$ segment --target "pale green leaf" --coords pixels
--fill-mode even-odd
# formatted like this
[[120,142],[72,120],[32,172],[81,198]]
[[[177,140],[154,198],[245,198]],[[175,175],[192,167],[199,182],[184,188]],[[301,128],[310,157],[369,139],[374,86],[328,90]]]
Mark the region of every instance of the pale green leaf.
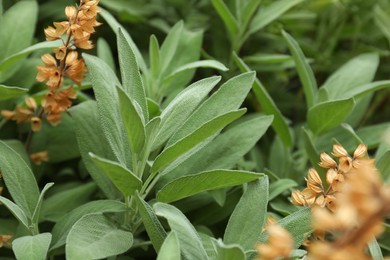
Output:
[[162,45],[160,51],[160,75],[165,75],[166,72],[169,71],[169,67],[172,66],[172,60],[177,50],[183,29],[183,23],[184,22],[180,21],[174,25],[169,32]]
[[262,174],[244,171],[232,170],[213,170],[185,176],[184,176],[174,180],[163,187],[157,194],[157,200],[164,202],[170,202],[178,200],[205,191],[234,186],[242,184],[256,179],[262,176]]
[[260,233],[265,223],[267,216],[267,212],[269,185],[268,177],[266,175],[260,179],[249,183],[229,219],[223,239],[225,244],[238,244],[242,246],[245,251],[248,250],[253,249]]
[[100,213],[98,214],[89,214],[84,216],[73,225],[67,237],[65,249],[66,251],[66,259],[70,260],[91,259],[100,259],[121,254],[130,249],[133,243],[133,237],[132,233],[120,229],[106,217]]
[[230,36],[233,38],[237,35],[239,28],[238,22],[224,2],[223,0],[213,0],[211,1],[218,14],[223,21]]
[[11,201],[4,197],[0,196],[0,201],[4,206],[8,208],[11,213],[28,229],[29,227],[29,222],[26,215],[20,207]]
[[280,179],[272,183],[271,184],[269,190],[269,200],[271,200],[273,199],[284,192],[289,190],[299,185],[293,180],[291,179]]
[[108,64],[111,69],[115,70],[115,63],[113,55],[108,42],[103,38],[99,38],[97,41],[96,47],[97,51],[97,56]]
[[217,254],[217,256],[213,259],[220,260],[245,260],[246,258],[244,251],[241,244],[228,245],[224,244],[221,240],[218,240],[212,239],[216,248]]
[[52,236],[50,233],[43,233],[33,236],[26,236],[15,239],[12,243],[12,248],[15,254],[17,260],[45,260],[47,256],[48,251]]
[[96,166],[102,170],[110,179],[114,184],[125,196],[129,196],[134,194],[136,190],[140,189],[142,185],[142,181],[133,173],[116,162],[105,159],[91,153],[89,154]]
[[370,242],[368,244],[369,251],[371,256],[373,260],[383,260],[383,255],[380,247],[377,240],[374,237],[373,240]]
[[162,246],[160,251],[158,253],[157,260],[181,260],[180,249],[180,245],[176,234],[174,231],[169,233],[164,242]]
[[49,189],[54,185],[53,181],[52,183],[47,183],[44,187],[40,194],[38,201],[33,214],[32,217],[32,223],[38,223],[38,219],[41,213],[41,209],[43,201],[44,196],[48,189]]
[[173,206],[166,204],[157,202],[159,203],[154,204],[153,207],[157,215],[166,218],[170,227],[177,235],[182,253],[187,259],[208,259],[205,249],[203,246],[200,238],[194,227],[181,211]]

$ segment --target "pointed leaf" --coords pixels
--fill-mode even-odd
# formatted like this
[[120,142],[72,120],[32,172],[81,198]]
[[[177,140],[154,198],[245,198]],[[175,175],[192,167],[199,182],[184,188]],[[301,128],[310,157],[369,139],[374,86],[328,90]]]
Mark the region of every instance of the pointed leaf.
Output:
[[33,173],[29,167],[25,162],[20,155],[2,141],[0,141],[0,170],[2,174],[5,184],[8,190],[16,204],[22,209],[28,218],[31,218],[34,212],[36,206],[38,202],[39,195],[39,191],[35,177]]
[[4,197],[0,196],[0,202],[9,209],[9,210],[28,230],[29,226],[29,222],[26,215],[20,207],[11,201]]
[[169,233],[162,246],[160,251],[158,253],[157,260],[181,260],[180,249],[180,247],[179,242],[176,234],[174,231]]
[[173,231],[177,234],[178,239],[180,243],[180,247],[183,255],[188,259],[208,259],[205,249],[202,244],[201,240],[198,234],[193,226],[185,216],[182,212],[173,206],[167,204],[161,203],[155,203],[153,207],[157,215],[166,218],[171,229]]
[[355,106],[355,102],[353,98],[348,99],[343,99],[332,101],[325,102],[318,104],[311,108],[308,112],[308,123],[310,128],[315,134],[319,134],[327,131],[337,126],[344,121],[351,112]]
[[47,190],[51,188],[54,184],[53,182],[51,183],[47,183],[44,187],[41,193],[40,194],[37,205],[36,205],[32,218],[32,223],[38,223],[38,219],[40,215],[41,211],[41,208],[44,196]]
[[132,150],[132,154],[136,154],[140,152],[143,147],[145,140],[145,127],[142,119],[135,106],[135,103],[131,99],[121,88],[117,87],[118,95],[119,95],[120,111],[122,118]]
[[224,244],[221,240],[217,240],[213,239],[214,245],[216,247],[217,251],[217,255],[215,259],[218,260],[245,260],[246,258],[245,254],[242,247],[237,245],[240,245],[238,244],[232,245],[228,245]]
[[203,125],[192,133],[178,141],[164,150],[156,159],[153,164],[152,169],[153,173],[157,172],[168,165],[180,156],[188,151],[195,146],[214,134],[220,130],[228,124],[235,120],[241,116],[246,112],[246,109],[242,109],[235,111],[229,112],[213,119]]
[[158,200],[164,202],[170,202],[178,200],[205,191],[234,186],[238,185],[257,179],[264,175],[257,173],[244,171],[232,170],[213,170],[190,175],[181,177],[172,181],[166,185],[158,192],[157,197]]
[[133,245],[133,237],[132,233],[119,229],[106,217],[102,214],[89,214],[84,216],[73,225],[67,237],[66,244],[66,259],[72,260],[89,259],[100,259],[121,254],[127,251]]
[[218,14],[223,21],[227,30],[232,38],[233,38],[237,35],[239,28],[238,23],[235,18],[226,5],[223,0],[212,0],[212,3]]
[[135,200],[143,223],[150,239],[156,252],[159,252],[163,243],[167,236],[166,232],[158,219],[151,206],[141,198],[138,192],[136,193]]
[[111,180],[114,184],[125,196],[129,196],[134,194],[136,190],[140,189],[142,185],[142,181],[129,170],[125,168],[116,162],[105,159],[91,153],[89,154],[96,166],[102,170]]
[[123,88],[125,93],[133,100],[139,104],[142,110],[145,121],[148,121],[148,111],[147,104],[143,82],[140,73],[135,54],[128,40],[125,36],[120,27],[117,34],[118,55],[120,67],[122,83]]
[[307,107],[310,108],[314,105],[314,101],[317,94],[317,83],[315,79],[314,74],[306,59],[302,50],[296,41],[289,34],[282,30],[282,34],[291,52],[302,84],[306,99],[307,103]]
[[45,260],[47,256],[48,251],[52,236],[50,233],[44,233],[33,236],[26,236],[15,239],[12,243],[12,248],[14,252],[17,259],[24,260],[24,259]]
[[180,40],[183,29],[183,23],[184,22],[180,21],[174,25],[169,32],[162,45],[160,51],[160,75],[164,75],[169,69],[170,66],[172,62],[172,60],[177,50],[178,45]]
[[289,190],[290,189],[295,187],[299,185],[293,180],[291,179],[280,179],[272,183],[271,184],[269,190],[269,199],[270,201],[282,193]]
[[230,218],[225,231],[224,238],[224,243],[229,244],[238,244],[242,246],[245,251],[253,249],[260,233],[265,223],[267,215],[268,196],[269,190],[269,184],[268,177],[264,176],[263,178],[249,183],[240,200],[236,206]]

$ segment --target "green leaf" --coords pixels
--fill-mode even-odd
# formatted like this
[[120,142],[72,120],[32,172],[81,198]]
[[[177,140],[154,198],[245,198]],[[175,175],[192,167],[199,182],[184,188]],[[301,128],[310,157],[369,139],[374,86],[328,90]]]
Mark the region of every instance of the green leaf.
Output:
[[135,44],[131,37],[122,25],[116,20],[112,14],[105,10],[101,7],[99,7],[100,11],[99,15],[100,14],[115,33],[118,33],[119,28],[121,29],[126,39],[134,53],[137,60],[137,62],[142,72],[146,73],[147,71],[147,67],[145,62],[141,53]]
[[[261,0],[249,0],[243,8],[241,8],[239,17],[240,17],[240,29],[242,30],[246,30],[248,25],[254,14],[258,8],[261,2]],[[237,7],[242,5],[241,1],[240,0],[235,3],[237,3]]]
[[181,176],[198,172],[217,169],[230,169],[234,167],[241,158],[251,150],[266,131],[271,124],[274,116],[254,115],[249,116],[245,116],[231,126],[230,126],[214,139],[200,150],[187,159],[171,172],[167,175],[162,177],[161,182],[169,181]]
[[381,81],[377,81],[370,83],[357,86],[351,89],[350,89],[344,93],[344,96],[348,98],[352,97],[357,98],[361,97],[365,95],[382,89],[390,87],[390,80],[385,80]]
[[44,187],[41,193],[40,194],[37,205],[36,206],[34,212],[32,216],[32,223],[37,224],[38,224],[38,219],[41,213],[41,208],[44,196],[47,190],[51,188],[54,184],[53,182],[51,183],[47,183]]
[[322,169],[318,164],[318,161],[320,157],[320,153],[317,150],[314,144],[313,139],[313,138],[310,131],[303,127],[302,128],[302,135],[304,143],[305,150],[309,158],[311,165],[319,172],[323,171],[323,167]]
[[[2,61],[8,57],[22,50],[30,45],[32,41],[36,24],[38,11],[38,4],[34,1],[22,1],[13,5],[5,12],[0,21],[0,39],[4,39],[0,43],[0,61]],[[19,62],[17,66],[16,65],[7,67],[3,67],[0,71],[0,82],[4,81],[20,68],[23,62]]]
[[149,56],[150,62],[150,69],[152,78],[157,78],[160,70],[160,64],[161,60],[160,55],[159,44],[157,39],[155,35],[151,35],[149,43],[149,52],[150,58]]
[[106,175],[97,167],[95,165],[89,155],[89,151],[100,155],[107,159],[114,160],[115,156],[103,132],[99,123],[99,117],[96,102],[94,101],[87,101],[73,107],[69,110],[75,122],[76,133],[77,141],[82,159],[89,173],[93,179],[106,196],[112,200],[123,196]]
[[195,229],[189,221],[182,212],[173,206],[167,204],[161,203],[155,203],[153,207],[157,215],[166,218],[171,229],[173,231],[177,234],[183,256],[189,259],[208,259],[205,249],[202,244],[201,240],[199,236]]
[[[309,233],[312,232],[311,219],[312,221],[311,211],[310,207],[306,207],[299,210],[280,220],[277,223],[287,230],[292,236],[295,244],[295,248],[298,248],[304,241]],[[264,243],[267,241],[267,237],[266,232],[263,232],[260,237],[259,240],[260,243]]]
[[304,0],[277,0],[279,1],[274,1],[268,6],[259,9],[259,11],[255,14],[249,27],[248,34],[252,34],[258,31],[277,19],[286,12],[293,7],[298,4],[302,2]]
[[28,229],[29,227],[29,222],[26,215],[20,207],[11,201],[4,197],[0,196],[0,202],[7,207],[14,216]]
[[88,69],[89,75],[91,81],[98,106],[99,114],[99,118],[103,132],[119,162],[124,165],[129,166],[131,165],[131,155],[129,147],[130,147],[122,121],[120,120],[121,115],[118,103],[119,103],[119,99],[116,86],[121,86],[115,74],[105,62],[94,56],[86,54],[83,54]]
[[115,63],[113,55],[108,42],[103,38],[98,38],[97,43],[97,55],[98,57],[106,62],[112,70],[115,70]]
[[47,254],[51,240],[52,236],[50,233],[43,233],[33,236],[26,236],[15,239],[12,243],[12,248],[15,254],[17,260],[26,260],[30,259],[37,260],[46,260]]
[[155,214],[151,206],[141,198],[138,192],[137,192],[135,197],[134,197],[143,223],[150,239],[156,252],[159,252],[165,239],[167,235],[166,232]]
[[368,246],[370,254],[373,260],[383,260],[383,255],[380,247],[376,239],[375,238],[370,242],[369,241]]
[[269,187],[268,177],[263,175],[263,178],[249,183],[242,196],[239,202],[236,206],[230,218],[225,230],[224,239],[223,239],[226,244],[238,244],[242,246],[245,251],[253,249],[265,223],[267,215],[267,211]]
[[142,119],[135,106],[135,105],[139,103],[133,103],[132,99],[119,87],[117,87],[118,94],[119,96],[120,112],[122,116],[122,120],[127,133],[133,156],[141,151],[143,147],[145,140],[145,128],[144,123]]
[[234,186],[242,184],[256,179],[262,176],[262,174],[244,171],[232,170],[213,170],[190,175],[181,177],[172,181],[163,187],[157,194],[157,200],[164,202],[170,202],[178,200],[205,191]]
[[173,58],[177,50],[183,29],[183,23],[184,22],[180,21],[174,25],[169,32],[162,45],[160,51],[160,75],[165,75],[171,65]]
[[147,103],[145,93],[145,91],[136,58],[130,42],[125,36],[120,27],[117,34],[118,53],[118,57],[119,61],[121,74],[122,84],[124,91],[127,95],[141,107],[142,111],[143,118],[147,121],[149,120]]
[[20,64],[23,60],[26,57],[31,53],[36,51],[49,50],[60,46],[63,44],[61,40],[58,40],[54,41],[50,41],[40,42],[26,48],[8,57],[1,61],[0,66],[0,71],[4,71],[2,72],[6,74],[1,76],[2,73],[0,73],[0,82],[9,76],[11,75],[6,73],[12,73],[16,71],[16,69],[20,67]]
[[317,94],[317,84],[313,72],[306,59],[302,50],[298,44],[293,37],[284,31],[281,32],[291,52],[302,84],[306,99],[307,103],[307,107],[310,108],[314,105],[314,101]]
[[246,258],[245,254],[242,247],[237,245],[238,244],[232,245],[225,245],[221,240],[217,240],[213,239],[214,245],[216,247],[217,253],[216,260],[245,260]]
[[89,259],[99,259],[118,255],[123,253],[130,249],[133,243],[133,237],[132,233],[120,229],[107,218],[103,214],[99,213],[100,214],[89,214],[84,216],[73,225],[67,237],[66,244],[66,259],[72,260]]
[[285,191],[287,191],[299,185],[293,180],[291,179],[281,179],[274,182],[270,185],[269,194],[269,200],[271,200],[273,199]]
[[309,109],[307,118],[308,120],[308,124],[310,128],[315,134],[319,134],[327,131],[337,126],[344,121],[351,112],[355,106],[355,102],[353,98],[343,99],[333,101],[329,101],[318,104],[313,107]]
[[374,18],[375,23],[377,26],[382,32],[387,39],[390,44],[390,17],[388,13],[380,7],[380,5],[379,3],[375,5],[373,10],[374,12],[373,18]]
[[110,179],[114,184],[122,193],[125,196],[129,196],[134,194],[136,190],[140,189],[142,185],[142,181],[133,173],[116,162],[105,159],[91,153],[89,154],[96,166],[102,170]]
[[27,93],[28,89],[16,87],[11,87],[3,85],[0,85],[0,100],[5,100],[21,96]]
[[213,0],[211,1],[218,14],[223,21],[228,32],[231,38],[234,38],[237,34],[239,30],[239,26],[237,21],[226,5],[223,0]]
[[176,142],[172,145],[164,149],[160,155],[156,159],[153,164],[152,169],[153,173],[157,172],[167,166],[179,157],[214,134],[219,131],[227,125],[241,116],[246,112],[246,109],[241,109],[236,111],[232,111],[217,117],[211,120],[200,127],[190,134]]
[[172,136],[168,142],[168,145],[171,145],[194,131],[208,121],[227,112],[238,109],[246,98],[255,78],[255,72],[247,72],[232,78],[226,82],[210,97],[197,108],[185,122],[179,130]]
[[39,195],[39,191],[35,177],[33,173],[29,167],[25,162],[20,155],[2,141],[0,141],[0,170],[2,174],[5,184],[8,190],[16,204],[22,209],[28,218],[31,218],[34,212],[36,206],[38,202]]
[[179,241],[177,236],[175,232],[174,231],[169,233],[169,234],[166,238],[162,246],[160,251],[158,253],[157,260],[181,260],[180,249]]
[[170,82],[174,81],[177,76],[187,71],[197,68],[208,68],[215,69],[223,71],[227,71],[228,69],[225,65],[215,60],[202,60],[198,61],[195,61],[181,66],[177,68],[170,74],[164,78],[164,84],[168,84]]
[[219,77],[212,77],[203,79],[194,83],[185,89],[175,97],[163,111],[161,115],[161,123],[159,131],[157,137],[153,146],[153,150],[158,147],[165,143],[172,134],[178,129],[205,98],[208,94],[215,86],[219,82],[221,78]]
[[71,211],[65,215],[57,222],[52,230],[53,239],[52,240],[52,244],[50,250],[60,247],[66,243],[66,238],[70,230],[75,223],[81,218],[85,215],[95,213],[118,212],[125,212],[126,210],[125,205],[121,202],[113,200],[97,200],[85,204]]
[[[288,125],[285,120],[279,109],[265,88],[257,78],[255,81],[252,88],[258,101],[261,105],[265,113],[269,115],[274,115],[274,119],[272,124],[273,128],[283,142],[285,146],[289,147],[292,146],[292,136],[289,129]],[[246,72],[250,71],[250,68],[234,53],[233,57],[235,62],[242,72]]]
[[354,92],[354,89],[362,85],[370,83],[374,78],[377,68],[379,64],[379,58],[378,54],[374,53],[368,53],[366,54],[362,54],[350,60],[346,63],[329,77],[326,81],[322,87],[326,89],[329,95],[329,100],[332,100],[346,98],[351,98],[351,92]]
[[381,157],[377,158],[376,159],[376,163],[375,163],[378,170],[380,172],[383,179],[383,180],[388,182],[390,179],[390,150],[388,150],[384,153],[383,153]]
[[57,222],[66,214],[72,210],[84,204],[89,202],[92,197],[96,192],[97,188],[96,184],[93,182],[84,184],[80,183],[76,183],[77,186],[59,192],[47,198],[42,206],[41,214],[40,218],[44,220],[48,220],[53,222]]

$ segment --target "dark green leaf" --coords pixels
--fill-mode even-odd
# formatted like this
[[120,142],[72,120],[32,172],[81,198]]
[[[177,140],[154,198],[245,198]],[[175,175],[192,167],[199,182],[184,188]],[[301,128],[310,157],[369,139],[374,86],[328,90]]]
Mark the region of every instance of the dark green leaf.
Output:
[[18,97],[24,94],[28,91],[28,89],[16,87],[11,87],[3,85],[0,85],[0,100],[5,100],[13,98]]

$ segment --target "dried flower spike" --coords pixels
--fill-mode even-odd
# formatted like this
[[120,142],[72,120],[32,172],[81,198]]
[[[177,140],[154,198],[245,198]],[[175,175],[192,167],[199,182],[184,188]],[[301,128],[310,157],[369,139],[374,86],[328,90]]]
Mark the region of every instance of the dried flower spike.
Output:
[[256,246],[259,256],[258,260],[272,260],[280,258],[288,258],[291,254],[294,247],[294,242],[291,235],[282,227],[276,223],[276,224],[267,225],[266,230],[268,234],[268,244],[257,244]]

